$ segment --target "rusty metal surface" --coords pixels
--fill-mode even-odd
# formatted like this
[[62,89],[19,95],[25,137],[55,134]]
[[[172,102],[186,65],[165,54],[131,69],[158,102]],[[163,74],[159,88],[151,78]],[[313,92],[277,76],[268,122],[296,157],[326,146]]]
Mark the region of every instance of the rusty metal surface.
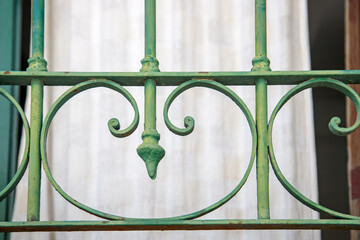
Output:
[[237,230],[284,229],[292,230],[299,229],[336,229],[340,230],[353,229],[360,229],[360,220],[295,220],[255,219],[253,220],[181,220],[171,221],[149,220],[127,221],[75,221],[59,222],[53,221],[49,222],[45,221],[39,222],[0,222],[0,231],[5,232],[59,231],[130,231],[169,230]]

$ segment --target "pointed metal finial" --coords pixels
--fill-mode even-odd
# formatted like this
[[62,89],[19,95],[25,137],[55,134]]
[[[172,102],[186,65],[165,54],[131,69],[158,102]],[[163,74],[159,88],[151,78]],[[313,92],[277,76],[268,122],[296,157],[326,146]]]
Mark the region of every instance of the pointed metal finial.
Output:
[[137,148],[137,152],[140,157],[142,158],[145,163],[149,177],[154,180],[156,178],[157,172],[157,168],[158,164],[165,154],[165,150],[158,144],[160,137],[159,133],[154,129],[150,129],[152,130],[145,130],[143,134],[142,135],[143,143]]

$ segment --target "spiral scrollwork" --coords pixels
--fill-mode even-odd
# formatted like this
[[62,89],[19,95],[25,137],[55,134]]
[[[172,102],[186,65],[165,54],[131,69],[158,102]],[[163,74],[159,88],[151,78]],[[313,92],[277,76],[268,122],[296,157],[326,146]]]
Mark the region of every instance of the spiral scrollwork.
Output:
[[15,188],[23,176],[27,167],[28,163],[29,156],[30,136],[30,130],[28,121],[25,114],[23,110],[17,101],[6,91],[2,88],[0,88],[0,94],[8,100],[14,105],[18,112],[22,120],[24,129],[25,139],[25,144],[23,156],[20,164],[14,176],[11,180],[0,193],[0,201],[1,201],[7,197]]
[[347,135],[353,132],[360,124],[360,99],[356,92],[352,88],[341,82],[337,80],[331,79],[322,79],[318,78],[307,81],[293,88],[283,96],[279,102],[276,106],[270,118],[268,129],[268,137],[270,161],[271,161],[272,167],[276,176],[285,189],[294,197],[305,205],[312,209],[316,211],[325,213],[337,218],[354,219],[360,219],[360,217],[350,215],[341,213],[327,208],[316,203],[306,197],[302,194],[294,187],[289,183],[282,173],[277,163],[273,147],[272,138],[272,132],[274,121],[276,116],[280,110],[285,104],[288,101],[294,96],[300,92],[306,89],[317,87],[326,87],[331,88],[337,90],[341,92],[351,99],[351,101],[355,104],[357,111],[357,120],[352,126],[347,128],[339,127],[340,121],[339,117],[334,117],[330,120],[329,125],[329,129],[335,134],[341,136]]
[[246,171],[243,177],[235,188],[227,195],[223,198],[217,202],[199,211],[185,215],[174,218],[180,220],[185,220],[197,218],[206,214],[220,207],[230,200],[230,199],[236,195],[245,183],[249,175],[256,155],[257,137],[255,122],[253,117],[246,105],[239,96],[227,87],[217,82],[209,80],[191,80],[184,83],[179,86],[170,94],[165,103],[164,108],[163,114],[166,125],[173,133],[183,136],[190,134],[194,129],[195,122],[193,118],[189,116],[184,118],[184,122],[185,128],[181,129],[173,125],[169,119],[168,114],[169,109],[172,103],[176,98],[178,96],[185,91],[191,88],[198,87],[202,87],[209,88],[222,93],[231,99],[241,110],[245,116],[248,122],[251,131],[252,137],[252,151],[249,163]]
[[110,119],[108,123],[108,127],[112,135],[116,137],[125,137],[129,135],[135,131],[138,125],[139,121],[139,114],[137,104],[135,100],[127,90],[118,84],[114,82],[104,79],[97,79],[91,80],[76,85],[68,90],[61,96],[57,100],[52,106],[47,115],[44,121],[43,127],[41,133],[41,144],[40,146],[41,154],[44,170],[50,182],[57,191],[69,202],[75,206],[91,214],[107,219],[118,220],[122,220],[126,218],[117,216],[99,211],[77,201],[66,193],[58,184],[55,180],[50,171],[47,159],[46,146],[46,142],[49,129],[51,123],[58,110],[71,98],[79,93],[89,89],[99,87],[103,87],[111,89],[123,95],[130,103],[134,109],[135,115],[133,120],[129,127],[123,130],[120,130],[120,124],[118,120],[114,118]]
[[[120,86],[110,81],[104,80],[93,80],[75,86],[66,92],[55,102],[44,121],[44,126],[41,133],[41,152],[45,173],[53,186],[66,200],[75,206],[89,213],[102,218],[112,220],[146,220],[146,218],[129,218],[106,213],[92,208],[75,200],[70,196],[57,184],[50,171],[47,160],[46,153],[46,140],[50,124],[57,110],[68,100],[79,92],[94,87],[100,87],[98,86],[108,87],[117,91],[124,95],[133,105],[135,111],[137,112],[137,107],[135,102],[127,91]],[[167,111],[170,105],[169,104],[175,99],[172,99],[187,89],[197,86],[208,87],[219,91],[230,97],[240,108],[245,115],[249,124],[253,140],[252,151],[248,167],[243,177],[238,184],[230,193],[220,200],[213,204],[201,210],[180,216],[161,218],[151,218],[154,220],[188,220],[197,218],[206,214],[218,208],[230,200],[242,187],[245,183],[250,173],[255,157],[256,153],[257,137],[255,123],[251,113],[243,102],[233,91],[218,83],[211,81],[190,81],[180,86],[174,91],[178,94],[171,94],[168,99],[164,112],[167,116]],[[116,120],[110,120],[109,124],[116,130],[118,130],[119,126]],[[137,113],[135,118],[137,119],[138,114]],[[122,134],[123,137],[126,134]]]
[[[187,83],[181,85],[172,92],[168,97],[165,103],[164,108],[164,112],[163,114],[165,123],[169,130],[175,134],[182,136],[185,136],[191,134],[194,129],[195,124],[195,120],[190,116],[186,116],[184,119],[184,124],[185,128],[179,128],[173,125],[169,119],[168,114],[169,109],[173,101],[183,92],[190,88],[194,87],[194,81],[189,81],[191,82],[185,82]],[[201,81],[196,81],[197,85]]]

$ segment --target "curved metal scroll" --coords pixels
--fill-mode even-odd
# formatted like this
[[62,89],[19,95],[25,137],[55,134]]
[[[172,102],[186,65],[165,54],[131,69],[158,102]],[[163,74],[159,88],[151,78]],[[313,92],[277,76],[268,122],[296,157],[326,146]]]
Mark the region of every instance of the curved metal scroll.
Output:
[[268,133],[269,152],[271,164],[275,174],[278,179],[286,190],[294,197],[305,205],[317,211],[325,213],[338,218],[355,219],[360,219],[360,217],[350,215],[341,213],[327,208],[316,203],[306,197],[302,194],[294,187],[289,183],[282,173],[277,163],[276,158],[274,152],[272,140],[272,133],[273,125],[276,115],[285,104],[289,100],[295,95],[300,92],[306,89],[316,87],[326,87],[334,89],[339,91],[348,96],[355,105],[357,110],[357,119],[355,123],[350,127],[346,128],[339,127],[340,121],[339,117],[334,117],[330,120],[329,125],[329,129],[335,134],[340,136],[344,136],[349,134],[356,130],[356,129],[360,124],[360,98],[357,94],[352,88],[341,82],[336,80],[330,79],[314,79],[303,83],[293,88],[283,96],[275,108],[272,114],[269,122]]
[[0,88],[0,95],[4,96],[7,99],[15,106],[22,120],[24,129],[25,137],[25,146],[23,155],[21,163],[18,168],[14,176],[4,189],[0,192],[0,201],[1,201],[7,197],[14,189],[17,185],[23,176],[28,164],[29,149],[30,143],[30,130],[28,121],[23,110],[16,100],[6,91],[4,89]]
[[[136,113],[134,122],[133,123],[137,121],[137,108],[136,103],[127,91],[119,85],[110,81],[104,80],[95,80],[79,84],[70,89],[59,98],[52,107],[45,119],[44,126],[41,135],[41,148],[42,160],[44,165],[44,169],[49,180],[56,190],[69,202],[75,206],[89,213],[99,217],[111,220],[143,220],[147,218],[129,218],[110,214],[97,210],[78,202],[63,191],[59,185],[57,184],[52,175],[49,168],[46,156],[46,140],[50,124],[57,111],[65,102],[78,93],[87,89],[101,86],[110,88],[123,94],[132,104]],[[246,116],[251,130],[253,142],[251,158],[245,174],[238,185],[226,196],[217,202],[199,211],[175,217],[163,218],[153,218],[151,219],[172,220],[184,220],[197,218],[206,214],[216,209],[224,204],[232,198],[239,191],[246,181],[250,173],[254,160],[256,152],[257,138],[255,124],[254,120],[249,110],[243,102],[233,91],[218,83],[210,81],[201,81],[201,84],[197,81],[190,81],[179,86],[169,97],[164,112],[166,114],[169,107],[174,98],[187,89],[198,86],[208,87],[219,91],[230,97],[240,108]]]
[[110,131],[114,136],[119,137],[125,137],[129,135],[135,131],[138,125],[139,121],[139,114],[137,104],[135,100],[127,90],[118,84],[114,82],[104,79],[99,79],[95,80],[90,80],[76,85],[68,90],[60,97],[57,100],[52,106],[44,121],[43,127],[41,133],[41,144],[40,148],[41,152],[42,160],[45,172],[50,182],[57,191],[69,202],[75,206],[89,213],[103,218],[110,219],[116,219],[120,220],[124,218],[99,211],[89,207],[77,201],[68,195],[58,184],[53,177],[50,171],[47,159],[46,146],[46,142],[49,128],[52,121],[58,110],[71,98],[81,92],[87,90],[91,88],[100,87],[105,87],[113,90],[118,92],[124,96],[131,104],[134,110],[135,114],[134,119],[130,126],[124,130],[120,130],[120,125],[118,120],[114,118],[109,120],[108,125]]
[[177,217],[174,219],[184,220],[197,218],[206,214],[218,208],[227,202],[236,195],[245,183],[250,173],[255,157],[256,153],[257,139],[257,135],[255,123],[251,113],[245,104],[239,96],[227,87],[221,84],[214,81],[204,80],[191,80],[184,83],[179,86],[170,94],[165,103],[164,108],[163,114],[166,125],[173,133],[184,136],[189,134],[193,131],[195,123],[194,119],[189,116],[185,117],[184,122],[185,128],[183,129],[174,126],[170,121],[168,117],[168,111],[172,103],[176,98],[178,96],[185,91],[191,88],[198,87],[204,87],[212,89],[220,92],[229,97],[241,109],[245,116],[248,122],[251,131],[252,137],[252,152],[247,170],[237,186],[226,196],[217,202],[199,211],[189,214]]

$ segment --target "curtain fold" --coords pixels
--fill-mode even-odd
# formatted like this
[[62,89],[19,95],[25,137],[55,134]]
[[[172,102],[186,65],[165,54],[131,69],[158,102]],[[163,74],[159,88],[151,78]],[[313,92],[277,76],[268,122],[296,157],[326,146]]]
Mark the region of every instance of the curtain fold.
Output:
[[[107,129],[107,121],[114,117],[119,118],[122,130],[131,124],[134,113],[129,103],[120,95],[108,89],[91,89],[71,99],[59,112],[52,123],[48,141],[48,159],[55,179],[66,192],[77,200],[97,209],[129,217],[170,217],[199,210],[221,199],[237,185],[247,168],[251,152],[251,135],[245,117],[233,102],[224,95],[209,89],[197,88],[186,91],[175,100],[169,112],[170,121],[181,128],[185,116],[191,116],[196,120],[195,130],[191,135],[184,137],[176,136],[166,128],[162,115],[164,102],[174,87],[157,87],[157,124],[161,138],[159,143],[166,151],[166,155],[159,165],[157,178],[153,182],[147,175],[144,163],[137,155],[136,149],[141,143],[141,134],[143,130],[143,87],[126,87],[138,103],[141,119],[138,129],[129,137],[122,139],[114,138]],[[49,71],[137,71],[141,68],[140,61],[143,57],[143,19],[143,0],[74,0],[53,0],[46,2],[46,58],[49,64]],[[249,71],[254,53],[254,1],[217,0],[157,0],[157,55],[161,71]],[[314,142],[311,91],[305,91],[286,104],[275,121],[274,132],[274,147],[280,167],[289,181],[305,195],[317,202],[317,188],[315,146]],[[268,0],[268,50],[272,70],[306,70],[310,68],[306,1]],[[11,239],[145,239],[320,239],[319,231],[177,231],[173,232],[97,232],[75,233],[13,233]],[[256,170],[254,166],[246,184],[236,196],[221,208],[202,218],[256,218]],[[69,204],[49,186],[48,180],[43,174],[41,220],[80,220],[99,219],[81,211]],[[270,170],[271,218],[317,218],[318,215],[298,202],[285,191]],[[24,220],[26,215],[26,187],[26,176],[18,187],[14,220]],[[231,87],[245,102],[255,116],[255,87]],[[289,90],[289,86],[271,86],[269,90],[269,115],[281,97]],[[68,88],[64,87],[45,87],[45,115],[53,102]]]

